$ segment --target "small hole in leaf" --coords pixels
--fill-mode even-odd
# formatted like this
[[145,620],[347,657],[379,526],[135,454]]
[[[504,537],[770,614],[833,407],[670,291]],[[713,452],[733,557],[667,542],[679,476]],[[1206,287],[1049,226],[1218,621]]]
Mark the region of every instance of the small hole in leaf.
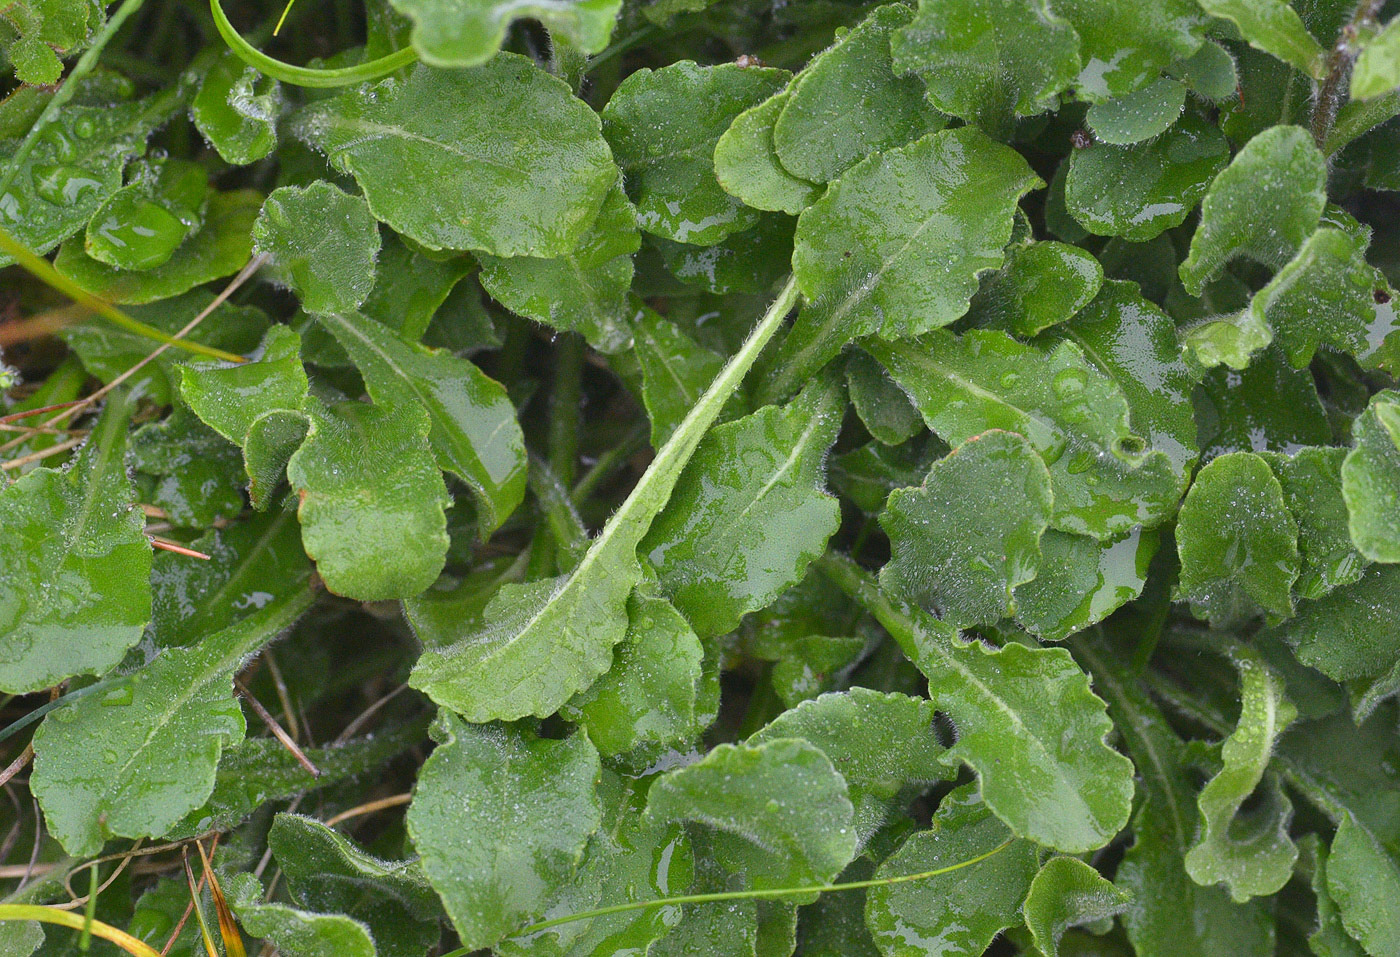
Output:
[[1388,290],[1381,288],[1374,289],[1373,295],[1375,303],[1382,305],[1389,303],[1392,298]]
[[1145,440],[1138,436],[1129,436],[1117,440],[1115,443],[1115,450],[1118,454],[1125,455],[1138,455],[1143,453],[1147,448]]
[[1087,129],[1081,128],[1074,131],[1071,135],[1071,143],[1075,149],[1086,149],[1093,145],[1095,140],[1093,134]]

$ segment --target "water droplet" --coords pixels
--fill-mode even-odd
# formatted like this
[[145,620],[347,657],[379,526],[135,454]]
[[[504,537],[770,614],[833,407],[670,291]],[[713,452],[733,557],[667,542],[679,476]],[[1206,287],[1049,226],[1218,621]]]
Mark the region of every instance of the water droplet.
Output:
[[1080,395],[1086,389],[1089,379],[1088,374],[1084,369],[1070,368],[1057,373],[1052,382],[1052,388],[1057,397],[1064,399],[1069,399]]
[[73,125],[73,131],[76,136],[83,139],[87,139],[92,137],[96,130],[96,122],[92,117],[84,116],[77,119]]
[[1068,474],[1081,474],[1085,472],[1092,466],[1094,459],[1093,454],[1087,450],[1081,450],[1071,459],[1067,467]]
[[66,165],[39,165],[34,168],[34,188],[39,197],[52,204],[62,206],[72,206],[78,204],[86,195],[98,193],[102,188],[102,182],[96,175],[77,167]]

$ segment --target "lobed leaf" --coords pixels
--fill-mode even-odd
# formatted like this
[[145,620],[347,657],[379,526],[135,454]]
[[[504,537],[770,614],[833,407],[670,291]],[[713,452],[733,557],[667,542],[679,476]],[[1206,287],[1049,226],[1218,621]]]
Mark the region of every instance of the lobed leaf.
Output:
[[1353,425],[1354,447],[1348,452],[1341,466],[1342,493],[1346,503],[1351,540],[1362,556],[1369,560],[1392,563],[1400,561],[1400,393],[1387,390],[1376,394]]
[[1132,900],[1132,895],[1104,878],[1091,866],[1075,858],[1054,857],[1043,865],[1031,881],[1022,909],[1028,929],[1041,952],[1048,957],[1059,957],[1061,939],[1067,929],[1078,925],[1109,920],[1126,909]]
[[313,314],[353,311],[365,301],[375,283],[375,262],[381,246],[376,223],[363,199],[347,194],[328,182],[318,180],[307,187],[284,187],[267,196],[252,230],[255,251],[267,256],[274,273],[297,293],[304,309]]
[[621,0],[530,0],[524,3],[501,0],[392,0],[393,7],[414,22],[411,37],[413,47],[424,62],[437,67],[473,67],[490,61],[501,48],[508,29],[518,18],[530,18],[540,21],[549,30],[590,55],[606,48],[621,6]]

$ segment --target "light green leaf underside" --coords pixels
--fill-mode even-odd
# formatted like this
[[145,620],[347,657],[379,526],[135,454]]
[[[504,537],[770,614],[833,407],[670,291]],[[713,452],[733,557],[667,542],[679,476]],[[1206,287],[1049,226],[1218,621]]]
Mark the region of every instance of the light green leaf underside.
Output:
[[1360,554],[1370,560],[1391,563],[1400,562],[1400,393],[1388,389],[1373,396],[1367,408],[1353,423],[1354,447],[1348,452],[1341,468],[1342,491],[1347,507],[1351,538]]
[[1400,19],[1392,19],[1379,34],[1371,38],[1362,49],[1353,68],[1350,84],[1351,99],[1366,100],[1381,96],[1400,86]]
[[599,53],[609,42],[622,0],[456,0],[391,0],[393,8],[413,22],[412,45],[424,62],[439,67],[470,67],[485,63],[499,51],[509,27],[518,19],[527,18],[540,21],[553,34],[557,34],[586,54]]
[[822,187],[792,174],[781,164],[772,140],[774,126],[788,99],[789,91],[785,88],[766,100],[741,112],[716,142],[714,160],[716,178],[725,191],[755,209],[785,212],[796,216],[821,194]]
[[1027,925],[1037,946],[1046,957],[1060,957],[1059,942],[1065,931],[1073,926],[1109,920],[1126,909],[1132,898],[1131,894],[1102,877],[1093,867],[1075,858],[1055,857],[1045,863],[1031,882],[1022,910]]

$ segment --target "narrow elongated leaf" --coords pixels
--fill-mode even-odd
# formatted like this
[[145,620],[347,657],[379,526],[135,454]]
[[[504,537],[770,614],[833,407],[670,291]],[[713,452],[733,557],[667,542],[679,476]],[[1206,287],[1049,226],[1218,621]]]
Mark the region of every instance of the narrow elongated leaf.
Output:
[[252,231],[255,251],[266,254],[275,274],[298,294],[305,309],[313,314],[352,311],[362,304],[375,283],[375,261],[381,245],[377,225],[363,198],[349,195],[326,181],[318,181],[307,187],[284,187],[268,195]]
[[432,249],[474,249],[500,256],[556,256],[568,254],[579,242],[618,177],[596,115],[575,97],[567,85],[516,54],[501,53],[483,65],[463,70],[439,70],[417,65],[404,80],[383,80],[313,104],[296,117],[296,134],[327,154],[334,166],[356,178],[375,216],[406,236]]
[[1268,129],[1249,141],[1211,184],[1202,203],[1202,221],[1192,238],[1190,252],[1179,271],[1187,291],[1197,296],[1230,260],[1242,255],[1275,269],[1282,268],[1298,251],[1317,226],[1325,203],[1325,161],[1308,133],[1297,126],[1279,126]]
[[1051,476],[1054,507],[1050,525],[1059,530],[1104,539],[1118,537],[1139,524],[1156,525],[1175,509],[1179,483],[1165,451],[1144,449],[1144,441],[1131,430],[1127,398],[1114,381],[1089,362],[1079,345],[1063,341],[1051,347],[1023,344],[1000,332],[974,329],[959,337],[941,330],[914,341],[889,344],[872,341],[866,346],[911,396],[929,428],[953,445],[989,429],[1003,429],[1025,436],[1047,464]]
[[657,822],[686,821],[705,826],[715,851],[724,867],[739,875],[747,887],[757,889],[810,885],[831,881],[857,853],[857,836],[846,782],[827,757],[809,742],[791,738],[773,738],[760,743],[716,746],[699,762],[668,772],[656,780],[648,793],[646,816]]
[[741,112],[716,142],[714,156],[716,178],[724,190],[747,205],[757,209],[798,214],[821,194],[821,186],[792,174],[781,162],[774,146],[774,127],[787,102],[789,91],[785,88],[762,102]]
[[966,785],[943,797],[929,830],[917,831],[877,869],[876,880],[953,866],[994,851],[991,858],[953,872],[917,881],[874,887],[868,893],[864,917],[879,952],[886,957],[980,957],[998,932],[1019,922],[1018,909],[1036,871],[1036,849],[1029,841],[1017,840],[1009,829],[991,813],[973,785]]
[[983,800],[1017,835],[1073,854],[1103,845],[1127,823],[1133,788],[1131,763],[1103,742],[1111,726],[1102,701],[1091,692],[1088,679],[1064,649],[1033,648],[1016,642],[994,651],[977,641],[964,642],[953,628],[917,609],[896,607],[854,563],[833,556],[823,560],[821,568],[876,616],[929,680],[930,699],[950,715],[959,732],[957,743],[943,756],[946,763],[966,763],[978,774]]
[[1130,893],[1114,886],[1089,865],[1075,858],[1055,857],[1045,863],[1032,880],[1022,909],[1027,925],[1038,948],[1048,957],[1059,957],[1059,942],[1065,931],[1072,926],[1110,919],[1126,909],[1133,897]]
[[474,632],[476,621],[457,622],[450,637],[422,654],[409,681],[438,702],[474,720],[513,719],[529,714],[548,715],[608,669],[614,647],[626,634],[625,602],[642,575],[636,550],[651,523],[669,499],[679,476],[701,439],[793,304],[797,289],[791,281],[657,455],[624,504],[610,518],[574,571],[557,579],[503,586],[485,609],[483,629]]
[[997,133],[1007,132],[1013,119],[1037,114],[1055,105],[1057,95],[1070,86],[1080,72],[1079,39],[1074,29],[1042,0],[920,0],[917,15],[892,38],[894,66],[901,73],[918,73],[927,84],[929,100],[941,110]]
[[602,114],[604,132],[623,171],[628,194],[636,205],[640,228],[678,242],[709,245],[757,223],[757,213],[726,193],[715,178],[714,154],[716,142],[740,113],[777,92],[788,81],[787,71],[730,64],[703,67],[685,59],[658,70],[640,69],[627,77],[612,96]]
[[1198,616],[1217,624],[1236,622],[1260,610],[1283,618],[1293,613],[1291,589],[1299,574],[1297,525],[1284,502],[1282,488],[1267,464],[1258,455],[1242,452],[1219,456],[1199,472],[1181,507],[1176,536],[1181,563],[1180,590]]
[[656,570],[663,588],[702,637],[732,631],[743,614],[766,606],[778,593],[799,581],[840,524],[837,500],[822,490],[822,462],[840,427],[839,404],[843,394],[833,377],[823,377],[784,407],[770,406],[740,420],[713,428],[701,443],[640,548]]
[[392,7],[413,21],[412,45],[424,62],[440,67],[470,67],[485,63],[499,51],[508,29],[516,19],[534,18],[585,53],[597,53],[607,46],[622,0],[528,0],[524,3],[505,0],[392,0]]
[[792,175],[815,183],[828,183],[867,155],[902,145],[944,125],[945,119],[924,99],[924,84],[916,78],[898,77],[891,61],[891,41],[912,16],[907,7],[891,4],[878,7],[862,23],[838,38],[833,45],[815,57],[791,83],[785,103],[773,126],[772,141],[781,165]]
[[[911,144],[869,157],[851,169],[799,218],[793,260],[794,272],[808,301],[775,360],[784,377],[769,387],[769,394],[777,394],[806,379],[856,337],[872,334],[897,339],[949,324],[965,313],[981,272],[1000,267],[1018,198],[1042,184],[1019,155],[969,127],[927,135]],[[936,275],[926,269],[929,261],[942,264]],[[883,209],[887,214],[871,219],[869,209]]]
[[934,707],[931,702],[901,694],[888,694],[857,687],[847,692],[825,694],[802,703],[782,714],[751,737],[752,744],[783,738],[801,738],[821,750],[845,779],[854,809],[854,823],[860,842],[863,846],[890,817],[901,794],[952,777],[956,771],[940,760],[945,750],[937,741],[934,731]]
[[245,718],[233,696],[232,678],[245,659],[289,626],[312,603],[312,592],[304,590],[264,607],[228,627],[204,637],[197,646],[167,650],[123,683],[103,693],[88,696],[46,718],[34,737],[35,765],[30,784],[44,811],[49,830],[71,854],[95,855],[108,837],[158,837],[210,796],[222,748],[243,738]]
[[1351,537],[1358,551],[1368,559],[1389,563],[1400,562],[1400,393],[1388,390],[1375,395],[1353,426],[1354,446],[1347,454],[1341,468],[1342,490],[1347,507]]
[[373,400],[384,405],[422,405],[429,419],[428,439],[439,466],[463,479],[471,488],[478,502],[483,535],[495,530],[523,500],[526,472],[524,442],[513,405],[502,386],[485,375],[474,363],[406,341],[373,319],[352,312],[322,315],[318,320],[331,331],[361,371]]
[[892,492],[880,520],[891,541],[891,560],[880,573],[882,587],[897,598],[917,604],[956,627],[994,623],[1014,611],[1013,591],[1036,576],[1041,557],[1040,539],[1050,520],[1053,500],[1050,473],[1027,439],[1015,433],[993,430],[971,438],[932,466],[920,487]]
[[601,809],[595,790],[601,772],[597,752],[584,734],[577,733],[564,740],[546,740],[516,728],[471,726],[442,711],[433,732],[440,744],[422,768],[407,819],[409,835],[422,858],[423,867],[464,945],[474,948],[491,946],[517,927],[539,914],[553,894],[572,877],[589,838],[601,823]]
[[1198,0],[1202,8],[1212,15],[1227,19],[1234,23],[1249,44],[1274,56],[1315,79],[1321,79],[1326,69],[1324,49],[1306,28],[1297,11],[1283,0]]
[[1222,770],[1203,787],[1198,798],[1201,824],[1201,835],[1184,860],[1192,880],[1204,885],[1223,882],[1236,902],[1275,893],[1288,881],[1299,852],[1287,833],[1293,808],[1274,782],[1263,783],[1264,802],[1247,813],[1241,813],[1242,804],[1261,786],[1277,738],[1298,713],[1285,696],[1282,681],[1253,649],[1241,646],[1231,654],[1241,678],[1241,714],[1235,730],[1222,745]]
[[0,566],[5,569],[0,601],[0,691],[12,694],[44,689],[76,674],[100,674],[119,662],[127,649],[138,641],[151,615],[151,546],[144,533],[144,516],[134,507],[136,491],[126,472],[127,426],[135,405],[127,392],[114,392],[81,452],[65,471],[39,467],[0,491]]

